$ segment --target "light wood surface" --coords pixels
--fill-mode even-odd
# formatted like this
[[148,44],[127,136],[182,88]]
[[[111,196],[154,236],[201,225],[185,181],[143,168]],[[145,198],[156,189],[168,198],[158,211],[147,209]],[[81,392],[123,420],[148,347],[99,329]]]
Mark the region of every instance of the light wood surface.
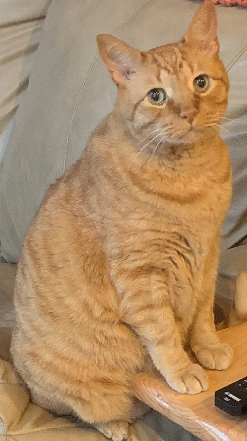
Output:
[[230,344],[234,351],[234,360],[230,367],[225,371],[208,371],[209,381],[210,385],[208,390],[199,394],[193,395],[181,395],[170,389],[163,380],[148,374],[140,374],[137,378],[135,386],[136,390],[136,396],[162,414],[166,416],[200,438],[203,441],[247,441],[247,416],[233,417],[214,406],[214,395],[215,391],[247,375],[247,322],[218,332],[222,341]]

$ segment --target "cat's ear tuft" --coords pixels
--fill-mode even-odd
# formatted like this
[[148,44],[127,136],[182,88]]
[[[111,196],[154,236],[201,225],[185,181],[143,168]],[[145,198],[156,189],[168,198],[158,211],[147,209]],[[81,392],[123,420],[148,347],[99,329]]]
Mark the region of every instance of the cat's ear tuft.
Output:
[[138,50],[133,48],[124,42],[110,35],[105,34],[101,34],[97,36],[97,40],[99,51],[100,56],[108,68],[109,71],[115,84],[120,85],[126,85],[128,80],[136,71],[140,66],[141,62],[141,52]]
[[212,0],[205,0],[203,4],[199,8],[193,18],[189,28],[184,37],[184,40],[189,44],[197,45],[199,49],[203,49],[213,56],[218,54],[219,50],[219,45],[217,35],[217,18],[216,9],[214,4]]

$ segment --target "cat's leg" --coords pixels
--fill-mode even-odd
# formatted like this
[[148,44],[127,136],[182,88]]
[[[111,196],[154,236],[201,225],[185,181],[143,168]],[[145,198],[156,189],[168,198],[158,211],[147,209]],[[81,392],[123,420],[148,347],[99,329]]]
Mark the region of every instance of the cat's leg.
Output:
[[106,437],[110,439],[112,439],[112,441],[120,441],[127,440],[129,436],[129,425],[127,422],[121,421],[111,421],[113,422],[94,424],[93,426]]
[[[144,413],[137,410],[139,406],[131,396],[107,394],[107,398],[95,394],[94,402],[87,402],[83,400],[79,400],[73,397],[69,396],[60,397],[50,391],[46,392],[30,383],[29,385],[32,401],[44,408],[54,412],[60,415],[78,415],[82,420],[90,424],[90,426],[96,429],[100,432],[113,441],[122,441],[128,439],[129,435],[129,424],[133,421],[134,417],[141,417]],[[88,383],[88,388],[90,389],[90,383]],[[146,409],[147,406],[143,404]]]
[[[108,438],[112,439],[114,441],[120,441],[128,439],[129,433],[129,423],[122,421],[113,421],[106,423],[94,424],[94,427]],[[139,418],[145,415],[151,408],[145,404],[138,399],[134,399],[134,404],[130,414],[130,423]]]
[[[103,433],[106,437],[115,441],[122,441],[129,438],[129,426],[135,419],[140,418],[151,408],[134,397],[129,397],[128,407],[119,409],[119,403],[113,393],[112,398],[109,394],[106,401],[99,396],[97,405],[91,406],[90,415],[87,415],[88,409],[84,406],[74,406],[73,407],[77,414],[90,423],[92,427],[96,428],[99,432]],[[116,416],[120,418],[109,421],[109,415]],[[102,422],[92,422],[92,419],[100,420]],[[122,420],[121,417],[121,411],[122,413]],[[126,401],[127,404],[128,399]]]
[[[135,418],[139,418],[145,414],[149,408],[144,404],[135,399],[131,396],[108,394],[107,398],[100,395],[95,396],[94,402],[87,402],[69,397],[64,396],[63,398],[50,391],[45,392],[40,388],[30,383],[29,387],[31,395],[31,399],[34,403],[59,415],[77,415],[84,421],[113,441],[123,441],[129,438],[129,426]],[[87,387],[90,389],[90,382]]]
[[128,287],[128,292],[123,298],[121,303],[123,319],[138,335],[142,343],[147,349],[156,367],[161,373],[172,388],[181,393],[198,393],[208,388],[208,378],[201,366],[192,363],[184,349],[182,344],[180,335],[170,303],[168,284],[168,277],[166,272],[153,270],[148,274],[148,269],[144,268],[143,275],[139,278],[134,278],[132,273],[125,273],[122,269],[118,276],[118,282],[123,287]]
[[214,306],[215,290],[217,271],[218,258],[217,241],[214,242],[205,264],[202,282],[201,297],[191,334],[191,347],[197,359],[201,365],[209,369],[223,370],[228,368],[232,360],[233,352],[231,348],[228,344],[222,343],[220,341],[215,328],[213,308]]

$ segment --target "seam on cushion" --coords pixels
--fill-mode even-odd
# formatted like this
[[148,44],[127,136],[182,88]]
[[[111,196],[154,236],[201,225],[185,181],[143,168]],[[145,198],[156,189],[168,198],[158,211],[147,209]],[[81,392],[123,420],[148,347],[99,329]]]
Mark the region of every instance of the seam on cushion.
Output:
[[245,45],[242,49],[229,64],[227,68],[226,69],[228,73],[231,69],[241,57],[247,50],[247,45]]
[[[21,244],[23,243],[23,239],[20,234],[20,230],[17,226],[17,222],[13,213],[13,207],[12,209],[9,205],[8,207],[10,216],[11,216],[11,221],[15,229],[16,234],[18,241],[19,239]],[[11,254],[12,264],[13,262],[13,257],[14,255],[14,259],[16,259],[16,257],[18,262],[18,256],[16,256],[16,249],[13,249],[12,245],[11,245],[9,240],[4,237],[5,242],[8,244],[9,248],[8,254],[12,253]],[[6,190],[5,193],[6,200],[8,200],[8,194],[6,186],[5,187]],[[16,262],[17,261],[14,261],[15,264]],[[6,247],[5,248],[6,250]]]
[[[74,425],[62,425],[58,427],[48,427],[46,428],[43,426],[36,428],[33,430],[31,429],[27,432],[14,432],[12,434],[10,430],[7,435],[8,436],[21,436],[30,434],[34,433],[38,433],[42,432],[51,431],[74,429],[78,428],[73,424]],[[55,420],[61,418],[59,417],[55,417]],[[82,429],[84,429],[83,427]]]
[[[12,209],[9,205],[7,206],[11,220],[8,224],[9,226],[11,223],[11,221],[15,229],[16,235],[18,240],[21,239],[20,243],[22,244],[23,242],[23,238],[20,238],[20,231],[18,227],[17,226],[17,220],[16,222],[15,217],[13,214],[13,207]],[[7,251],[8,255],[12,254],[11,255],[11,263],[16,263],[16,257],[18,261],[18,257],[16,255],[16,249],[13,249],[13,248],[10,242],[11,239],[8,239],[5,237],[1,239],[3,244],[5,240],[5,242],[9,248]],[[4,192],[3,194],[6,200],[7,202],[8,200],[8,196],[7,185],[5,185]],[[5,247],[5,252],[6,250],[6,245]],[[13,258],[14,256],[14,260],[13,262]]]
[[[63,166],[62,173],[64,173],[66,168],[66,161],[67,155],[70,136],[72,126],[74,118],[75,112],[76,112],[80,96],[83,90],[89,76],[91,72],[99,57],[99,55],[96,55],[94,59],[89,68],[79,89],[73,110],[72,111],[70,122],[67,135],[64,153]],[[148,0],[130,14],[126,18],[115,30],[112,34],[112,35],[116,35],[116,34],[127,21],[141,9],[149,3],[153,1],[154,0]]]
[[64,173],[66,168],[66,161],[68,149],[70,134],[74,118],[75,112],[76,112],[80,96],[88,78],[91,72],[99,57],[99,55],[97,55],[94,59],[88,70],[88,71],[79,89],[73,110],[72,111],[69,127],[67,134],[65,148],[64,153],[63,164],[62,173]]
[[[22,410],[19,417],[15,423],[15,424],[19,425],[18,424],[22,419],[23,417],[26,413],[27,412],[30,405],[30,395],[29,398],[26,404]],[[11,435],[11,430],[7,431],[10,432],[7,434]]]

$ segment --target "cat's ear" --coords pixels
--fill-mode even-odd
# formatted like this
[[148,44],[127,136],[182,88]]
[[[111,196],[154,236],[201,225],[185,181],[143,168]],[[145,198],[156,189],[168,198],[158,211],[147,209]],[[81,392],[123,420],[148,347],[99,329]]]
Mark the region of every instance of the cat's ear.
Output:
[[218,54],[219,50],[219,45],[217,35],[217,20],[216,9],[214,4],[212,0],[205,0],[203,4],[199,8],[193,18],[189,28],[184,37],[185,41],[189,44],[197,45],[199,49],[203,49],[213,56]]
[[132,74],[134,74],[141,64],[141,52],[138,50],[133,48],[124,42],[110,35],[105,34],[101,34],[97,36],[97,41],[100,55],[102,59],[108,68],[111,74],[113,80],[115,84],[120,85],[125,85]]

